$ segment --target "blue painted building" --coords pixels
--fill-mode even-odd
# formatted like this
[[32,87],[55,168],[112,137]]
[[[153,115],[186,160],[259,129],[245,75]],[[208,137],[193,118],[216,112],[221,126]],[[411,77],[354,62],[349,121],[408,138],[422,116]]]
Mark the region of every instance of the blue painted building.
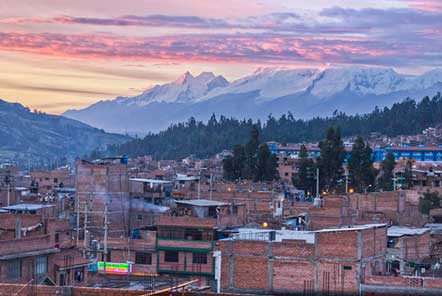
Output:
[[[396,160],[401,159],[412,159],[416,161],[442,162],[442,145],[430,147],[421,145],[417,146],[412,146],[404,145],[402,146],[389,147],[382,148],[377,146],[374,150],[373,148],[372,157],[374,161],[382,161],[390,151],[394,155]],[[301,146],[300,144],[292,144],[282,145],[276,142],[268,142],[269,149],[272,153],[289,157],[290,156],[298,157]],[[318,157],[320,154],[320,150],[317,145],[305,144],[310,157]],[[345,147],[346,151],[346,161],[350,157],[352,148],[348,146],[349,147]]]

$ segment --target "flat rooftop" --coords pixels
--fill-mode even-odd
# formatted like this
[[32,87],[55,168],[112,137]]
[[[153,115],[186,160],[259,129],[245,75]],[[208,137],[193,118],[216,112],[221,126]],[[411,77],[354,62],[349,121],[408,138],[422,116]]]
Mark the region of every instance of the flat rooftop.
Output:
[[373,228],[386,227],[386,224],[367,224],[363,225],[359,225],[348,227],[336,228],[324,229],[313,231],[280,230],[265,229],[253,228],[239,228],[238,233],[234,233],[231,237],[224,239],[227,240],[243,240],[270,241],[270,232],[275,232],[274,241],[279,242],[283,240],[303,240],[307,243],[312,244],[314,243],[316,233],[332,232],[351,231],[363,230]]
[[176,200],[174,201],[178,204],[183,204],[187,205],[204,207],[215,206],[225,206],[230,204],[222,202],[211,200],[201,199],[197,199],[195,200]]
[[315,239],[315,233],[312,231],[304,231],[282,230],[261,229],[255,228],[238,228],[239,232],[232,235],[232,237],[225,240],[231,239],[236,240],[261,240],[268,241],[270,237],[270,232],[275,231],[275,237],[274,241],[279,242],[283,240],[303,240],[307,242],[305,243],[313,244]]
[[373,228],[385,227],[387,225],[385,224],[366,224],[362,225],[357,225],[345,227],[337,228],[327,228],[314,231],[319,233],[322,232],[335,232],[346,231],[363,230]]

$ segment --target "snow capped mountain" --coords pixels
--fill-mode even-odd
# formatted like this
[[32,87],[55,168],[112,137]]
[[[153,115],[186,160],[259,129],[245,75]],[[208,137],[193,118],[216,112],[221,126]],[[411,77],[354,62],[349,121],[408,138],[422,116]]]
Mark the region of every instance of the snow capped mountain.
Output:
[[[431,96],[442,90],[442,69],[436,69],[418,76],[400,74],[392,69],[377,67],[334,67],[323,70],[314,69],[262,68],[250,75],[230,83],[222,76],[207,71],[195,76],[187,72],[173,82],[157,85],[137,96],[131,97],[119,97],[114,100],[102,101],[81,110],[69,110],[64,115],[106,130],[120,132],[124,131],[139,132],[158,131],[167,127],[172,123],[185,121],[191,116],[205,121],[213,113],[241,118],[265,118],[270,114],[278,116],[289,111],[301,118],[330,115],[336,109],[350,114],[371,112],[375,106],[381,107],[389,106],[408,97],[418,100],[427,95]],[[121,119],[115,123],[115,118]]]
[[208,100],[217,96],[229,93],[240,94],[255,91],[259,91],[259,95],[258,100],[265,101],[299,92],[304,91],[310,86],[312,82],[320,73],[317,69],[306,69],[296,70],[284,68],[260,68],[253,74],[235,81],[229,85],[223,88],[219,88],[209,93],[198,101]]
[[175,81],[173,82],[161,85],[157,85],[141,94],[141,95],[130,98],[119,98],[119,104],[136,105],[142,107],[154,102],[164,102],[169,103],[173,102],[178,103],[191,103],[195,100],[205,95],[210,91],[214,89],[227,86],[229,83],[223,76],[216,76],[210,72],[204,72],[195,77],[190,72],[186,72]]
[[349,67],[347,68],[333,68],[323,71],[320,77],[312,85],[310,92],[313,95],[320,98],[328,97],[347,89],[351,91],[363,94],[374,94],[378,95],[396,91],[399,90],[406,79],[404,76],[397,73],[392,69],[355,67]]

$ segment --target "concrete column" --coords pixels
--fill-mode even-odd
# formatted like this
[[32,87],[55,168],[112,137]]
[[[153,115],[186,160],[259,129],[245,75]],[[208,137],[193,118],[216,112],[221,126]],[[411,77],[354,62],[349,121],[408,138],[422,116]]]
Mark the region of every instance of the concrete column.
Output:
[[269,242],[268,245],[267,256],[268,254],[268,287],[269,291],[273,291],[273,261],[272,246],[272,242]]
[[233,240],[230,240],[228,243],[228,274],[229,278],[228,279],[229,285],[229,289],[233,289],[234,287],[234,265],[233,246]]
[[313,288],[315,293],[317,293],[319,289],[318,267],[318,241],[317,237],[318,235],[319,234],[315,233],[314,240],[314,254],[313,258],[314,272]]

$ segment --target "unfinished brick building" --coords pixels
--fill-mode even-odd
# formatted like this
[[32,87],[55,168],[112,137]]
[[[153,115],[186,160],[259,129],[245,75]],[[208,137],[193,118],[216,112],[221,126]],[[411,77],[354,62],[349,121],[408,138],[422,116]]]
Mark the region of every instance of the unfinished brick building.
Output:
[[[80,228],[83,229],[85,218],[87,222],[87,229],[93,238],[102,239],[104,235],[104,222],[106,206],[107,203],[108,217],[109,236],[112,237],[128,236],[130,232],[129,225],[130,206],[129,187],[129,179],[126,165],[118,160],[105,160],[92,163],[87,161],[81,160],[77,162],[76,171],[76,186],[78,203],[76,208],[80,214]],[[79,234],[84,234],[84,231]]]
[[276,293],[310,295],[315,293],[334,294],[357,294],[366,274],[376,273],[383,269],[386,253],[386,247],[387,229],[385,224],[371,224],[339,229],[325,229],[313,232],[291,231],[254,231],[246,230],[231,238],[218,241],[216,250],[221,251],[221,287],[224,292],[232,292],[265,293],[272,294]]

